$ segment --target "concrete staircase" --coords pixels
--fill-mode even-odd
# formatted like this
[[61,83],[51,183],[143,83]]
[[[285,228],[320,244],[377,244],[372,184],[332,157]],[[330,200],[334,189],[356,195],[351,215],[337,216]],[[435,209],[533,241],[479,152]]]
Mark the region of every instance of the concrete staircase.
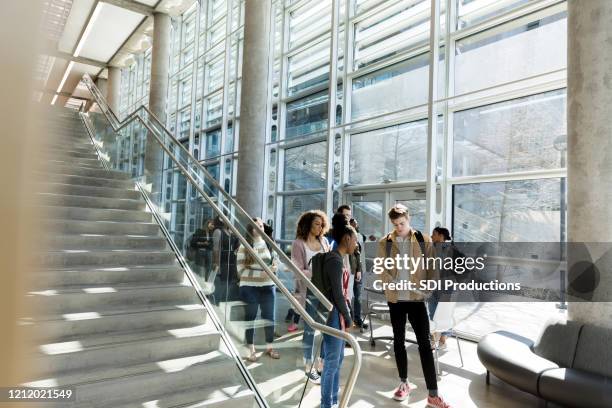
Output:
[[145,209],[145,203],[126,173],[105,170],[98,160],[93,146],[77,114],[69,111],[57,111],[47,129],[58,136],[56,146],[43,153],[53,166],[38,191],[45,219],[41,228],[48,233],[45,250],[36,253],[44,268],[34,277],[33,289],[28,295],[38,307],[39,312],[22,320],[24,330],[30,330],[35,342],[32,346],[36,375],[26,384],[45,387],[72,386],[76,391],[76,402],[54,405],[64,407],[253,407],[257,406],[251,391],[247,389],[234,361],[225,351],[219,334],[207,318],[208,312],[198,299],[152,217]]

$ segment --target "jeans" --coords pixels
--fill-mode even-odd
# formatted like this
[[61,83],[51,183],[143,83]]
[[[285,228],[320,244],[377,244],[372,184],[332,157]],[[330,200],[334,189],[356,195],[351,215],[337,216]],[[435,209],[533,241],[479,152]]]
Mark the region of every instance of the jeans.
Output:
[[361,311],[361,296],[363,275],[362,273],[362,280],[359,281],[355,280],[353,286],[353,302],[352,306],[353,316],[352,316],[354,321],[357,326],[363,326],[363,321]]
[[287,313],[287,317],[286,319],[291,321],[295,324],[297,325],[299,323],[300,319],[300,315],[296,313],[294,309],[293,308],[289,308]]
[[[325,351],[325,363],[323,370],[321,381],[321,408],[331,408],[331,406],[338,403],[338,399],[340,372],[343,360],[345,343],[343,339],[324,334],[323,340]],[[338,309],[335,307],[330,313],[327,325],[340,330],[340,317]]]
[[423,301],[388,303],[389,307],[394,339],[394,352],[400,380],[406,380],[408,376],[408,363],[405,343],[406,317],[407,317],[415,333],[417,341],[421,362],[426,384],[428,390],[437,390],[437,381],[433,355],[430,342],[430,337],[429,320],[426,307]]
[[[427,304],[429,313],[429,317],[432,322],[441,296],[439,291],[435,291],[429,299]],[[446,331],[441,333],[441,335],[449,337],[452,333],[450,331]]]
[[[308,364],[313,361],[314,347],[314,340],[315,330],[311,327],[304,320],[303,348],[303,352],[305,363]],[[307,313],[314,318],[318,323],[321,320],[318,315],[319,301],[316,297],[308,292],[306,300],[305,308]]]
[[240,286],[240,297],[246,304],[246,312],[245,321],[251,322],[250,327],[246,329],[245,336],[247,345],[254,345],[254,330],[252,322],[255,320],[259,308],[261,308],[261,318],[266,321],[266,326],[264,327],[266,342],[270,344],[274,341],[275,303],[275,286],[264,286],[260,287],[254,286]]

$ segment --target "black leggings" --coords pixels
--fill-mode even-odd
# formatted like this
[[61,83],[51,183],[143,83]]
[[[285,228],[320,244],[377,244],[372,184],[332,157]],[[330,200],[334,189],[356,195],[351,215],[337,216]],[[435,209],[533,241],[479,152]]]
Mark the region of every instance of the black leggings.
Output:
[[394,338],[394,349],[395,357],[400,379],[407,379],[408,375],[408,363],[405,345],[406,315],[415,333],[418,345],[422,368],[426,384],[428,390],[437,390],[437,380],[434,362],[433,353],[431,349],[430,338],[429,319],[426,307],[424,302],[420,301],[416,302],[406,302],[388,303]]

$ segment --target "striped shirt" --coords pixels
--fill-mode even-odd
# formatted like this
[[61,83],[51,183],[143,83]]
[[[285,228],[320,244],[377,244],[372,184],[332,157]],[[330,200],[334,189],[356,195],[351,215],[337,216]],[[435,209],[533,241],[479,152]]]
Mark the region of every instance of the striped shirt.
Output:
[[[255,286],[259,287],[264,286],[269,286],[274,284],[265,271],[264,271],[256,260],[251,265],[246,265],[245,262],[247,256],[247,252],[244,246],[240,245],[237,254],[237,269],[240,280],[240,286]],[[256,238],[252,246],[259,257],[268,265],[272,265],[272,257],[264,240],[260,238]]]

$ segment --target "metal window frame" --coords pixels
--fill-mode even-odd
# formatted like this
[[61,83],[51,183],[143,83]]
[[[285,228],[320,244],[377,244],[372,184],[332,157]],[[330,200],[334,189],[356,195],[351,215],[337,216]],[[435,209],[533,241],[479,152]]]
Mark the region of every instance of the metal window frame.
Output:
[[[458,19],[458,0],[438,0],[439,10],[445,9],[445,31],[438,36],[436,43],[430,34],[429,45],[412,48],[394,56],[358,69],[354,69],[354,28],[355,24],[382,11],[390,4],[384,1],[367,10],[356,14],[353,0],[347,0],[343,21],[334,27],[332,16],[332,27],[320,35],[289,50],[288,31],[289,13],[307,5],[311,0],[301,0],[289,6],[279,0],[274,3],[283,10],[281,38],[274,39],[281,42],[279,95],[272,99],[271,106],[276,104],[278,114],[277,127],[278,139],[274,143],[268,139],[267,150],[276,149],[277,155],[276,168],[277,178],[275,191],[267,189],[265,196],[276,195],[275,219],[279,226],[282,218],[282,195],[298,193],[282,191],[283,180],[284,154],[285,149],[322,141],[324,138],[308,139],[307,135],[299,140],[285,141],[287,104],[326,89],[331,98],[336,89],[329,85],[333,79],[331,74],[328,83],[287,96],[288,76],[288,58],[293,56],[323,41],[333,40],[335,30],[342,24],[345,28],[344,69],[337,75],[335,84],[343,83],[343,116],[341,125],[335,125],[335,103],[332,110],[330,97],[328,140],[328,152],[333,151],[335,134],[340,134],[342,138],[342,149],[340,194],[344,197],[352,191],[374,192],[427,186],[425,182],[399,182],[377,185],[349,185],[350,139],[352,135],[396,125],[426,119],[430,122],[429,140],[435,136],[442,152],[442,163],[436,163],[438,151],[428,150],[428,168],[438,176],[430,178],[429,185],[438,185],[442,208],[429,208],[430,213],[438,212],[434,220],[429,221],[430,226],[437,222],[451,226],[453,201],[452,188],[456,184],[566,177],[566,169],[543,169],[535,171],[460,177],[452,177],[453,143],[453,121],[455,112],[566,87],[566,69],[546,72],[462,94],[454,94],[454,62],[456,42],[471,36],[486,33],[490,35],[517,27],[530,21],[552,15],[566,10],[566,0],[540,0],[525,4],[457,31]],[[352,80],[428,52],[431,67],[433,62],[440,64],[431,51],[433,43],[444,47],[444,68],[441,95],[429,93],[427,103],[354,121],[351,120]],[[328,179],[333,181],[333,156],[328,153]],[[337,61],[330,49],[330,74],[337,70]],[[432,133],[440,115],[443,119],[441,135]],[[333,193],[332,181],[328,180],[326,195],[331,197]]]

